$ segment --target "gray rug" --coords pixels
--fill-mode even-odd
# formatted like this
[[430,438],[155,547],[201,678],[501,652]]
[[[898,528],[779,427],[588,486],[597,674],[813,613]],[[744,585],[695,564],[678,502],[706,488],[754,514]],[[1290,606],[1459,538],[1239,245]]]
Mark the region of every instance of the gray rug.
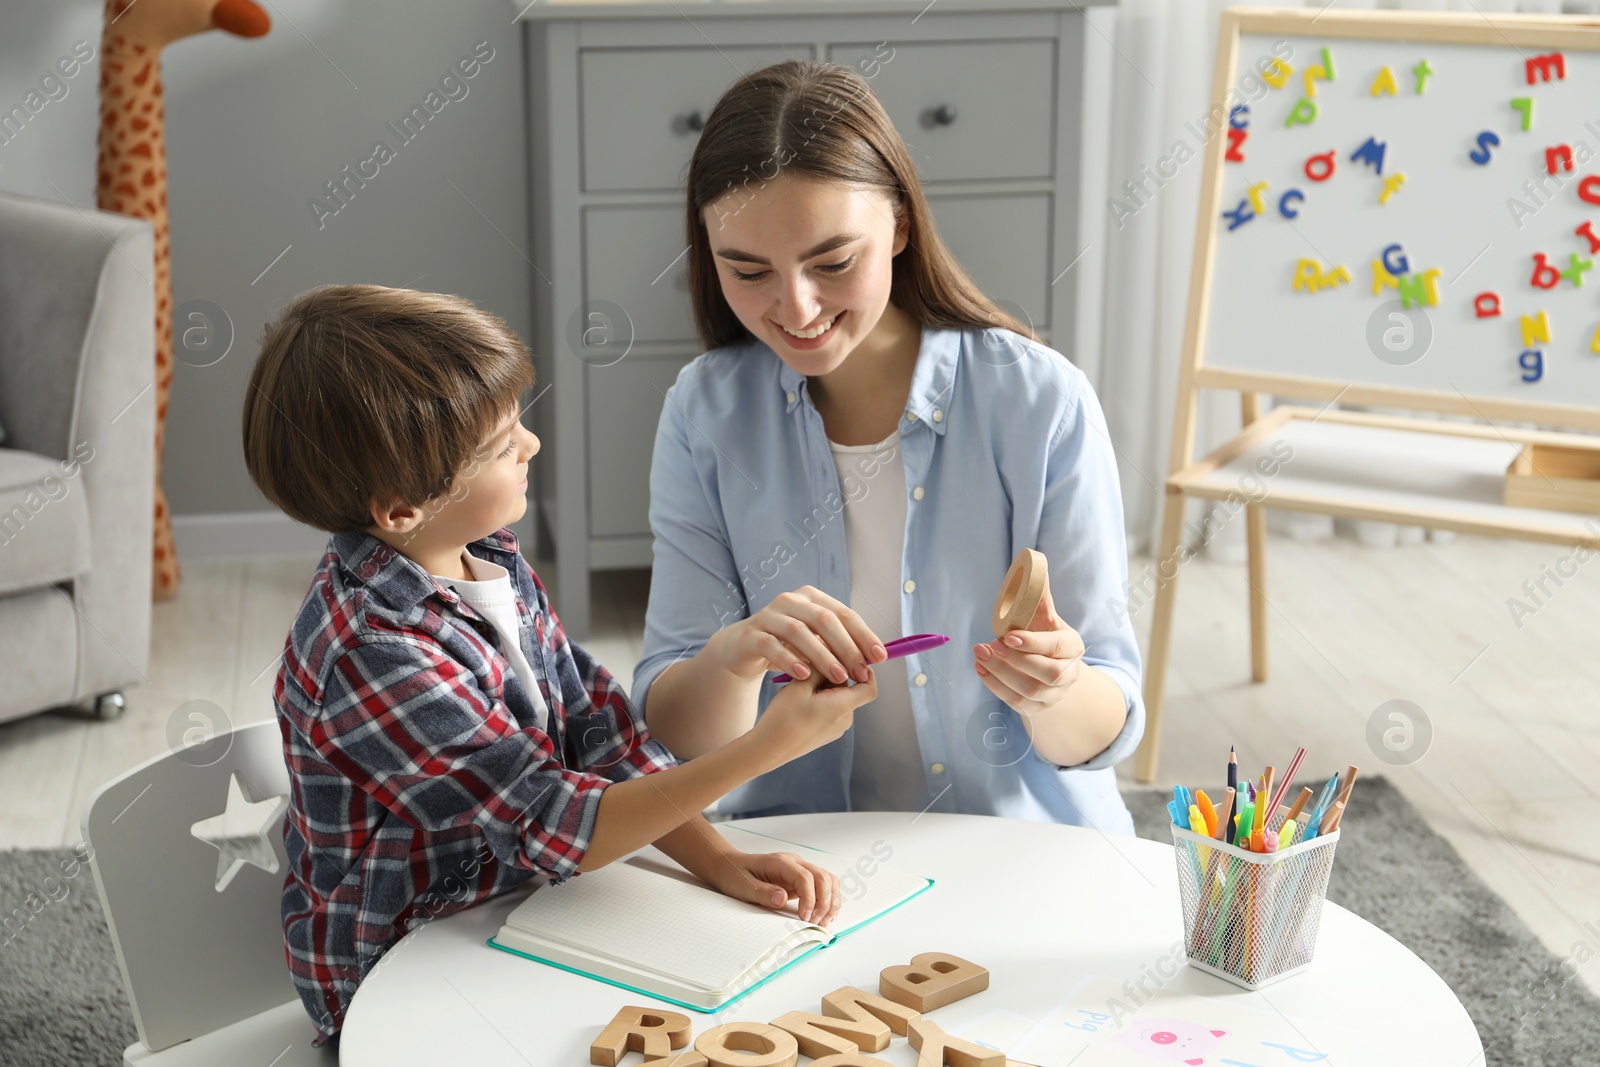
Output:
[[[1450,845],[1424,826],[1409,803],[1382,778],[1361,778],[1343,823],[1344,834],[1329,889],[1329,898],[1368,919],[1417,952],[1456,992],[1475,1021],[1493,1067],[1593,1067],[1600,1059],[1600,1002],[1565,971],[1507,906],[1466,867]],[[89,871],[61,879],[61,864],[72,852],[64,850],[0,852],[0,1064],[4,1067],[120,1067],[122,1049],[137,1037]],[[1140,836],[1170,842],[1163,805],[1169,794],[1139,792],[1127,795]]]
[[[1427,827],[1414,808],[1385,778],[1361,776],[1352,794],[1352,805],[1345,813],[1327,897],[1389,933],[1433,968],[1461,1000],[1477,1028],[1490,1067],[1594,1067],[1600,1063],[1600,1002],[1561,960],[1550,953],[1502,899],[1495,895],[1466,865],[1448,842]],[[1171,792],[1144,791],[1124,793],[1140,837],[1171,843],[1170,818],[1164,806]],[[1301,783],[1320,790],[1324,781],[1297,782],[1288,795],[1297,796]],[[1600,953],[1600,945],[1590,938],[1589,953]]]

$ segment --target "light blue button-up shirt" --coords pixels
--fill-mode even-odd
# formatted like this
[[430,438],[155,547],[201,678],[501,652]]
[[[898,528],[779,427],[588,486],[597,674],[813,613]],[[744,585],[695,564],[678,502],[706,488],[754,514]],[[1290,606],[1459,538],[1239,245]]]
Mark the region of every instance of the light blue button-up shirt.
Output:
[[[951,643],[907,661],[910,696],[926,778],[923,801],[931,810],[1061,822],[1132,834],[1132,820],[1118,792],[1112,766],[1135,750],[1144,730],[1140,653],[1126,608],[1127,562],[1119,479],[1102,409],[1085,375],[1058,352],[1008,331],[924,328],[905,413],[898,424],[907,498],[900,582],[900,632],[877,634],[883,641],[923,631],[950,634]],[[634,675],[634,699],[647,718],[650,685],[666,667],[699,651],[714,632],[759,610],[780,593],[811,584],[848,605],[852,595],[842,514],[845,501],[870,490],[871,467],[841,486],[821,417],[808,395],[807,379],[784,364],[766,343],[752,340],[708,352],[686,365],[667,395],[656,437],[650,483],[654,560],[643,653]],[[1111,745],[1084,764],[1062,768],[1033,751],[1020,717],[987,689],[972,667],[972,645],[994,639],[990,615],[1003,578],[1016,553],[1026,546],[1048,557],[1053,605],[1085,642],[1084,662],[1104,671],[1123,690],[1129,714]],[[852,762],[872,755],[855,749],[854,731],[729,793],[721,808],[742,815],[848,810]],[[758,695],[761,712],[778,689],[765,680]]]

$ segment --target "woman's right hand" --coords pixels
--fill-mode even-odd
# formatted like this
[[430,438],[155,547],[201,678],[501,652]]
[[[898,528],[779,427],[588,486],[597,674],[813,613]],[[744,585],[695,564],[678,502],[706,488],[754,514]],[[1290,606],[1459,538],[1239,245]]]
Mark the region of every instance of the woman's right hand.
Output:
[[854,710],[876,698],[877,684],[874,672],[867,667],[867,681],[850,685],[829,683],[818,675],[788,683],[773,697],[751,731],[768,745],[783,762],[787,762],[835,740],[844,734],[852,724]]
[[834,684],[842,684],[852,678],[863,683],[871,680],[870,665],[888,659],[882,643],[857,612],[817,588],[809,585],[779,595],[754,615],[721,629],[712,640],[720,642],[719,661],[733,676],[755,678],[769,671],[787,673],[803,681],[815,670]]

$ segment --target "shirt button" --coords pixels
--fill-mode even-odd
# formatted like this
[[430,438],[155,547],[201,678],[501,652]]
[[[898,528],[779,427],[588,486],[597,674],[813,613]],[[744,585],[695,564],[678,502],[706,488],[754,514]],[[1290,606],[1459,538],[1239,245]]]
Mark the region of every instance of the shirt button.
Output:
[[915,676],[914,681],[917,686],[925,686],[927,681],[927,676],[923,673],[919,673]]
[[924,495],[924,487],[918,486],[913,489],[913,498],[917,500],[923,499]]
[[903,588],[906,593],[914,593],[916,586],[915,580],[907,580],[904,584]]
[[938,422],[942,421],[943,415],[941,409],[935,409],[932,414],[932,418],[934,422]]
[[792,390],[787,392],[786,398],[788,403],[793,404],[797,398],[797,394]]
[[946,768],[944,764],[936,762],[930,766],[930,771],[936,775],[943,774]]
[[909,421],[913,421],[913,422],[917,420],[917,415],[912,411],[907,410],[905,418]]

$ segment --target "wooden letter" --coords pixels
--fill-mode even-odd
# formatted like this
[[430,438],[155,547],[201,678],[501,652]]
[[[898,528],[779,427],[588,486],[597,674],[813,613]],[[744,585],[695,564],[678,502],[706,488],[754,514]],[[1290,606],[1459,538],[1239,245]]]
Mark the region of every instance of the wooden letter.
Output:
[[690,1019],[678,1012],[633,1006],[624,1006],[618,1012],[590,1047],[591,1063],[603,1067],[615,1067],[627,1051],[641,1052],[648,1061],[667,1057],[673,1049],[681,1048],[687,1044],[691,1028]]
[[989,973],[987,969],[964,959],[943,952],[927,952],[914,956],[909,966],[903,965],[886,968],[880,973],[880,994],[891,1000],[925,1013],[984,990],[989,986]]
[[1005,1053],[966,1040],[949,1036],[934,1022],[923,1018],[911,1024],[909,1038],[911,1045],[918,1050],[918,1067],[1006,1067]]
[[735,1022],[718,1026],[704,1032],[696,1039],[695,1050],[707,1059],[711,1067],[797,1067],[799,1047],[794,1037],[775,1026],[757,1022]]
[[[907,1036],[909,1023],[919,1017],[919,1012],[902,1004],[851,986],[844,986],[822,997],[822,1013],[827,1016],[864,1025],[874,1017],[898,1036]],[[875,1045],[872,1051],[882,1050],[883,1045]]]

